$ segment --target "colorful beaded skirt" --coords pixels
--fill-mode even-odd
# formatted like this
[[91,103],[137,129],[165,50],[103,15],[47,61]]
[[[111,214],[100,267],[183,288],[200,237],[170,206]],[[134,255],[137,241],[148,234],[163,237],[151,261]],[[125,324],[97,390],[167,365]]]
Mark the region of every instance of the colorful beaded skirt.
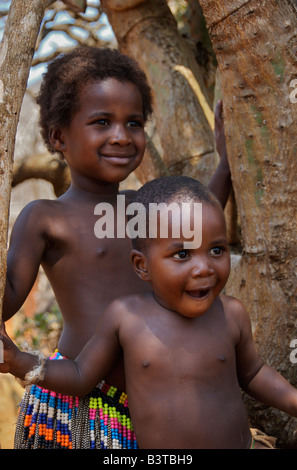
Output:
[[[129,413],[127,395],[116,388],[102,381],[92,392],[81,398],[68,396],[53,392],[34,385],[27,387],[21,402],[16,429],[14,447],[16,449],[39,449],[43,448],[54,449],[138,449]],[[57,350],[50,360],[64,359]]]

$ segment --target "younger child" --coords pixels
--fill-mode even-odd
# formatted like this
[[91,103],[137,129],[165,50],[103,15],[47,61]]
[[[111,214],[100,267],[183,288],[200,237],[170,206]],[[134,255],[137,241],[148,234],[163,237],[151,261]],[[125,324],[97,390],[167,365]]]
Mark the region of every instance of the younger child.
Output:
[[[40,364],[35,356],[19,351],[9,339],[5,337],[5,365],[1,368],[21,378],[36,367],[26,378],[48,388],[67,394],[83,395],[93,388],[115,363],[119,353],[123,350],[127,391],[131,415],[139,448],[185,449],[202,448],[250,448],[253,444],[246,411],[242,399],[239,386],[253,397],[297,417],[297,391],[277,372],[262,361],[252,337],[249,316],[243,305],[234,298],[220,294],[228,278],[230,267],[230,259],[223,211],[214,196],[203,186],[190,178],[177,176],[157,179],[147,184],[139,190],[134,201],[146,208],[146,233],[151,233],[151,203],[165,203],[173,209],[168,214],[168,237],[133,238],[134,248],[131,253],[133,267],[139,278],[151,284],[152,291],[123,297],[112,302],[101,316],[95,333],[75,360],[53,361],[44,360]],[[192,212],[186,210],[185,221],[193,227],[195,203],[202,203],[202,224],[195,225],[194,234],[202,230],[202,245],[188,246],[189,237],[184,235],[184,212],[179,208],[187,203]],[[94,414],[101,413],[100,402],[94,404]],[[161,214],[157,226],[165,216]],[[112,429],[116,436],[119,430]]]
[[[43,80],[38,98],[42,135],[50,151],[60,153],[67,161],[71,174],[71,185],[68,191],[56,200],[38,200],[27,205],[21,213],[13,228],[7,260],[7,278],[3,314],[4,321],[13,316],[23,304],[33,285],[41,264],[50,282],[63,317],[64,324],[58,347],[53,359],[68,357],[74,359],[92,335],[100,315],[106,306],[119,296],[147,291],[149,286],[141,282],[132,269],[129,257],[132,241],[128,238],[110,238],[98,239],[93,232],[97,217],[94,213],[95,206],[106,201],[115,208],[115,224],[117,220],[116,206],[119,184],[141,163],[145,147],[144,126],[152,110],[151,92],[144,74],[133,60],[116,50],[87,47],[79,48],[68,54],[56,58],[49,66]],[[90,447],[89,433],[85,431],[92,425],[92,401],[101,398],[110,421],[110,412],[114,407],[130,427],[130,421],[126,398],[122,360],[119,355],[118,362],[102,383],[85,399],[59,395],[35,386],[27,388],[20,409],[15,442],[15,448],[53,448]],[[230,174],[225,151],[223,152],[221,162],[211,184],[221,197],[221,202],[225,201],[230,189]],[[122,437],[121,446],[133,448],[136,444],[133,431],[129,432],[129,439]],[[112,439],[107,446],[113,446]]]

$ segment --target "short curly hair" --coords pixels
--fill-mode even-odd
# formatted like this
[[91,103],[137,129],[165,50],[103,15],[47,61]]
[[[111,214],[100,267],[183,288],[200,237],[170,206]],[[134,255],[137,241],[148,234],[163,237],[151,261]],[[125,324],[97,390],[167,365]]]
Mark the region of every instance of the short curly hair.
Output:
[[135,60],[115,49],[107,48],[100,48],[85,46],[79,46],[69,53],[59,56],[48,64],[47,72],[44,75],[43,79],[37,99],[37,102],[40,108],[40,124],[42,137],[48,149],[51,153],[57,152],[51,145],[49,138],[50,130],[54,127],[67,127],[70,123],[73,116],[80,106],[78,96],[80,89],[88,83],[113,78],[123,82],[127,81],[133,83],[138,89],[142,97],[144,119],[147,120],[152,111],[152,98],[151,89],[149,85],[145,74],[140,68]]
[[[158,205],[162,203],[169,204],[173,202],[181,203],[194,201],[207,203],[218,209],[223,215],[223,210],[221,204],[214,194],[204,185],[199,181],[190,177],[182,175],[172,175],[157,178],[150,181],[143,185],[134,195],[132,201],[134,203],[139,203],[144,207],[146,215],[146,238],[134,237],[132,239],[132,244],[134,248],[140,251],[144,251],[147,241],[149,238],[149,222],[150,204],[154,203]],[[133,218],[130,215],[128,219]]]

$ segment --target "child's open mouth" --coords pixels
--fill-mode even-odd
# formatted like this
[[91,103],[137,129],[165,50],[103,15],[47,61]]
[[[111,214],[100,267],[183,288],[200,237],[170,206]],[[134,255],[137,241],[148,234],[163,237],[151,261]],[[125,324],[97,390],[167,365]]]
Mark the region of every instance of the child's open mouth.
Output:
[[187,290],[187,294],[194,298],[202,299],[206,297],[209,293],[210,292],[210,288],[205,288],[205,289]]

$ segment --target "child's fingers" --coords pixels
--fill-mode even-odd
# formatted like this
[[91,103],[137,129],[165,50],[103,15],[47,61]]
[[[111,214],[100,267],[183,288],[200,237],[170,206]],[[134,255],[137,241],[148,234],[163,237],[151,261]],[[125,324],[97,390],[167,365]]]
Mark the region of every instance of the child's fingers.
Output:
[[0,373],[5,373],[9,372],[9,368],[7,364],[4,363],[4,357],[6,342],[7,340],[5,334],[4,336],[4,332],[6,335],[5,327],[3,323],[1,321],[0,328]]
[[5,327],[4,325],[0,325],[1,330],[0,343],[0,373],[7,373],[11,372],[10,368],[15,356],[15,349],[16,347],[12,341],[8,336],[6,332]]
[[3,321],[1,321],[0,326],[0,339],[3,339],[3,337],[7,337],[8,339],[8,336],[6,330],[5,325]]
[[3,339],[5,332],[6,334],[5,330],[5,327],[3,322],[1,320],[0,327],[0,340],[2,340],[2,337]]
[[217,121],[222,120],[223,118],[223,104],[222,100],[219,100],[216,106],[215,111],[215,117]]
[[6,332],[5,325],[2,323],[0,326],[0,332],[1,330],[0,337],[0,341],[1,341],[0,345],[2,349],[3,356],[5,352],[10,352],[15,346],[13,342]]

